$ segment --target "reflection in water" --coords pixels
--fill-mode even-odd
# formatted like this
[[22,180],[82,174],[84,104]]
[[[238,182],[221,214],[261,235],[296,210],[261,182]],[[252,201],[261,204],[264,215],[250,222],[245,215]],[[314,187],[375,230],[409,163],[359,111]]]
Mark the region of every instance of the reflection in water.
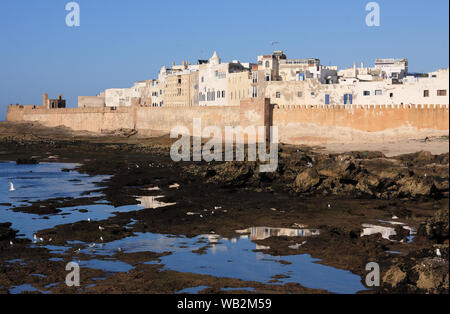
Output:
[[163,196],[143,196],[136,199],[141,203],[137,206],[143,207],[149,209],[154,209],[159,208],[176,205],[176,203],[165,203],[157,200],[164,197],[165,196]]
[[363,236],[367,236],[380,233],[382,236],[382,238],[389,240],[391,236],[395,236],[396,234],[395,229],[392,227],[388,227],[376,225],[368,224],[363,224],[363,231],[361,235],[361,237]]
[[[116,254],[118,247],[122,248],[124,254],[144,252],[172,253],[159,258],[162,269],[227,278],[235,278],[247,281],[253,281],[271,285],[273,276],[281,274],[286,277],[279,279],[279,284],[298,283],[306,287],[316,289],[323,289],[337,293],[354,293],[366,289],[361,282],[361,277],[355,275],[350,272],[319,264],[318,259],[314,259],[308,254],[285,256],[274,256],[256,251],[257,245],[248,238],[244,239],[240,238],[232,239],[223,238],[216,235],[204,235],[192,238],[181,236],[176,237],[168,235],[148,233],[136,233],[134,236],[107,243],[102,248],[97,248],[95,252],[91,252],[87,243],[81,253],[94,258],[94,262],[87,262],[91,268],[99,268],[106,267],[111,271],[126,272],[130,270],[130,265],[120,262],[107,265],[101,264],[98,261]],[[204,248],[203,254],[199,254],[194,251]],[[209,244],[205,249],[205,241]],[[283,261],[288,263],[279,263]]]
[[[51,199],[81,198],[85,193],[90,192],[89,197],[99,197],[103,195],[94,191],[99,187],[95,184],[111,177],[109,176],[96,176],[92,177],[73,171],[61,171],[65,169],[73,169],[77,164],[59,163],[42,163],[35,165],[18,165],[14,162],[0,162],[0,222],[12,222],[12,228],[18,230],[20,235],[31,239],[37,231],[50,228],[60,224],[72,223],[89,219],[105,219],[111,217],[115,211],[129,211],[139,209],[134,205],[117,208],[104,204],[85,205],[69,208],[60,208],[60,213],[46,216],[13,211],[14,207],[29,206],[33,202]],[[9,191],[10,181],[14,182],[15,191]],[[90,213],[81,213],[78,209],[86,209]]]
[[241,234],[250,234],[250,240],[263,240],[272,237],[279,237],[283,236],[290,237],[307,237],[316,236],[320,235],[320,230],[316,229],[303,229],[281,228],[259,227],[252,227],[247,229],[241,230],[237,230],[236,233]]
[[390,237],[397,235],[396,231],[394,226],[402,226],[404,229],[409,231],[410,235],[407,237],[409,242],[413,241],[414,237],[417,233],[417,230],[413,227],[408,226],[403,223],[399,222],[389,221],[385,221],[379,220],[380,223],[384,224],[384,226],[382,225],[367,224],[363,224],[363,230],[361,234],[361,237],[380,233],[384,239],[391,240]]
[[[136,252],[168,252],[172,254],[160,257],[160,263],[164,269],[223,277],[233,278],[270,284],[273,276],[280,274],[287,276],[279,281],[283,283],[299,283],[306,287],[322,289],[339,293],[354,293],[364,289],[360,277],[349,272],[318,264],[317,260],[306,254],[302,255],[277,257],[254,251],[265,247],[258,246],[251,240],[259,240],[274,236],[305,237],[318,235],[320,230],[255,227],[240,231],[242,237],[229,239],[214,235],[208,235],[191,238],[149,233],[141,234],[100,245],[91,251],[88,243],[68,242],[66,246],[50,246],[47,239],[38,245],[48,248],[51,253],[73,255],[73,245],[81,247],[80,262],[82,267],[98,268],[110,272],[127,272],[134,267],[111,257],[116,255],[120,246],[124,254]],[[56,226],[90,219],[93,221],[107,219],[116,213],[137,210],[139,206],[133,205],[115,208],[107,203],[101,202],[90,205],[62,208],[61,214],[49,215],[46,220],[41,216],[11,211],[11,209],[25,202],[54,198],[79,197],[86,191],[94,191],[97,187],[94,183],[108,177],[90,177],[74,172],[62,172],[62,168],[67,168],[74,165],[60,164],[46,164],[18,166],[13,163],[0,163],[0,187],[4,192],[0,192],[0,213],[0,222],[9,221],[13,223],[13,227],[25,236],[31,238],[34,232]],[[141,208],[157,208],[173,205],[158,200],[164,196],[150,197],[139,197]],[[16,293],[33,289],[29,286],[18,286],[9,292]],[[14,180],[15,192],[8,192],[10,180]],[[92,259],[83,261],[83,255],[89,255]],[[193,253],[203,248],[204,254]],[[290,264],[281,264],[280,259]],[[78,211],[85,208],[87,213]],[[205,242],[209,244],[205,249]]]

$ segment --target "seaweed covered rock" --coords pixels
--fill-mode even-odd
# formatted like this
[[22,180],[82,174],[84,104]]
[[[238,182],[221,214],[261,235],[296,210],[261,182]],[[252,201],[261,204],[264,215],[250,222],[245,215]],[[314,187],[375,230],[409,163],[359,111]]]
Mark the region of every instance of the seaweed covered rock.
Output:
[[0,223],[0,241],[5,241],[10,240],[15,238],[17,231],[14,230],[10,228],[12,224],[10,223]]
[[19,165],[35,165],[39,163],[36,159],[32,158],[20,158],[16,160],[16,164]]
[[318,173],[315,169],[309,169],[309,168],[304,171],[298,174],[295,180],[295,187],[297,192],[308,192],[310,191],[316,186],[320,183],[320,177]]
[[448,208],[441,210],[437,211],[434,216],[426,221],[426,223],[422,224],[419,229],[418,234],[427,238],[428,239],[437,243],[443,243],[449,240],[449,209]]
[[208,174],[209,177],[208,182],[211,182],[236,185],[238,186],[246,184],[253,176],[255,174],[257,165],[253,161],[252,163],[240,162],[227,162],[214,167],[214,169],[209,169]]

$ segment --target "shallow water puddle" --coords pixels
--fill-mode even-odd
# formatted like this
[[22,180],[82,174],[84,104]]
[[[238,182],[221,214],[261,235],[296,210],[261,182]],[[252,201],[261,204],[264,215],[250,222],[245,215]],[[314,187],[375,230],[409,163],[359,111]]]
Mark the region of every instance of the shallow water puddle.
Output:
[[225,291],[245,291],[254,292],[255,290],[254,288],[250,287],[243,287],[241,288],[223,288],[220,290]]
[[[146,233],[104,244],[99,243],[92,247],[79,241],[69,242],[67,247],[52,246],[48,238],[36,245],[47,247],[51,252],[73,256],[73,260],[79,262],[81,267],[100,269],[109,272],[127,272],[134,268],[131,265],[111,257],[120,251],[124,254],[138,252],[170,252],[171,254],[160,258],[159,262],[153,261],[146,263],[153,264],[159,263],[163,269],[222,277],[234,278],[271,284],[274,276],[280,278],[277,284],[298,283],[308,288],[323,289],[338,293],[353,293],[365,289],[361,282],[361,278],[349,272],[318,264],[318,260],[306,254],[280,257],[268,255],[256,250],[264,250],[268,247],[256,245],[252,240],[262,240],[273,236],[306,237],[319,235],[321,231],[313,229],[273,228],[267,227],[254,227],[239,231],[242,235],[231,239],[213,235],[205,235],[192,238],[180,236]],[[163,196],[138,197],[140,204],[115,208],[104,201],[99,201],[94,204],[59,209],[63,211],[53,215],[47,215],[48,219],[38,215],[11,211],[11,207],[24,206],[20,202],[72,197],[79,198],[87,192],[99,189],[94,183],[106,179],[110,176],[91,177],[72,171],[61,170],[77,166],[73,164],[59,164],[17,165],[13,163],[0,163],[0,189],[6,192],[0,194],[0,204],[12,204],[0,206],[0,222],[13,222],[13,228],[19,230],[20,234],[31,239],[38,230],[53,228],[57,225],[72,223],[89,219],[93,222],[109,218],[116,212],[124,212],[149,208],[158,208],[174,205],[160,201]],[[92,258],[85,261],[70,249],[72,245],[82,248],[80,252]],[[35,287],[23,285],[12,289],[13,293],[21,293]],[[9,192],[9,181],[13,181],[16,191]]]
[[178,294],[197,294],[201,291],[206,289],[210,287],[207,286],[199,286],[195,287],[192,287],[181,290],[175,293]]
[[[160,258],[159,264],[163,265],[163,269],[237,279],[271,284],[274,276],[282,274],[283,278],[279,279],[278,284],[297,283],[309,288],[322,289],[337,293],[353,293],[367,289],[362,285],[360,277],[349,272],[318,264],[319,259],[313,259],[309,254],[278,257],[254,251],[258,248],[249,237],[229,239],[208,235],[204,235],[192,238],[170,236],[159,234],[146,233],[104,244],[103,248],[97,248],[94,254],[87,247],[81,252],[87,255],[94,256],[110,256],[116,254],[119,247],[124,254],[149,251],[159,253],[168,252],[172,254]],[[114,265],[120,267],[116,271],[129,271],[130,265],[122,262]],[[207,241],[206,248],[202,255],[192,252],[206,246],[198,243],[200,241]],[[91,264],[95,269],[103,265],[96,265]],[[94,264],[98,262],[87,261]],[[150,264],[157,264],[155,261]]]
[[[98,188],[94,183],[110,178],[110,176],[100,176],[90,177],[89,175],[81,174],[75,171],[61,171],[64,169],[73,169],[79,164],[61,163],[42,163],[35,165],[18,165],[13,162],[0,162],[0,192],[0,203],[15,203],[15,200],[19,200],[23,199],[29,202],[53,198],[72,197],[78,197],[87,191],[92,191]],[[16,191],[9,191],[11,181],[14,186]]]
[[9,293],[12,294],[19,294],[29,292],[47,293],[49,292],[42,291],[29,284],[24,284],[22,285],[16,286],[10,289],[9,288]]
[[[90,219],[91,221],[108,219],[118,212],[127,212],[142,209],[142,205],[131,205],[116,207],[109,205],[107,201],[101,200],[93,204],[58,208],[62,211],[56,214],[42,215],[11,211],[15,207],[28,205],[34,201],[45,200],[57,198],[78,198],[87,192],[94,191],[99,188],[94,183],[110,178],[110,176],[98,176],[92,177],[73,171],[61,171],[65,169],[73,169],[77,164],[57,163],[42,163],[35,165],[17,165],[9,161],[8,163],[0,163],[0,189],[7,193],[0,193],[0,204],[12,204],[10,205],[0,205],[0,222],[12,222],[12,228],[18,230],[20,235],[30,239],[34,238],[33,234],[40,230],[53,228],[58,225],[73,223]],[[157,201],[158,197],[141,197],[141,204],[148,205],[154,208],[168,206],[169,204]],[[9,192],[9,182],[13,182],[16,190]],[[89,197],[104,196],[99,193],[91,193]],[[44,244],[49,244],[48,239],[44,239]]]

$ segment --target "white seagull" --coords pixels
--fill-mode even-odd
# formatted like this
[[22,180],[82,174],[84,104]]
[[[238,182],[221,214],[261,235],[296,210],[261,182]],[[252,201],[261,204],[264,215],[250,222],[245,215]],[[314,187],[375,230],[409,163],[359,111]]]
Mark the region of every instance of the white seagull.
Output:
[[105,230],[105,228],[101,226],[99,226],[99,230],[101,231]]
[[439,257],[443,256],[442,255],[440,251],[440,249],[436,249],[436,255]]
[[9,184],[10,184],[10,188],[9,191],[11,192],[16,190],[13,183],[10,181]]
[[11,240],[10,242],[10,246],[12,247],[13,246],[13,242]]

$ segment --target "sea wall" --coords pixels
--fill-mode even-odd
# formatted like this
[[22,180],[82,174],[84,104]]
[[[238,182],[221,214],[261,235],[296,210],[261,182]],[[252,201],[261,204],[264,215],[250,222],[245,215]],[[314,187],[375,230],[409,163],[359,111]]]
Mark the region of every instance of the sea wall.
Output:
[[377,136],[381,140],[392,138],[402,138],[419,137],[423,134],[435,135],[448,134],[449,126],[449,110],[447,105],[414,105],[408,106],[398,105],[354,105],[346,107],[342,106],[306,106],[276,106],[273,110],[273,125],[278,126],[281,141],[288,143],[328,142],[332,141],[339,142],[374,140]]
[[76,108],[54,109],[44,109],[40,107],[32,108],[23,108],[20,106],[9,106],[6,121],[17,122],[38,122],[45,126],[50,127],[65,126],[74,130],[81,131],[99,132],[124,128],[125,129],[134,129],[134,120],[131,108],[123,107],[113,111],[109,108]]
[[242,101],[241,106],[209,107],[144,107],[136,106],[112,108],[105,107],[99,108],[94,107],[57,109],[44,109],[39,106],[9,106],[7,114],[7,121],[24,122],[38,122],[49,127],[64,126],[81,131],[101,132],[122,129],[135,129],[144,135],[153,131],[168,133],[174,126],[184,126],[192,130],[193,118],[200,118],[203,126],[215,126],[219,127],[256,124],[268,126],[273,125],[278,127],[280,140],[285,143],[336,142],[359,141],[369,140],[378,136],[384,140],[390,138],[404,138],[418,137],[424,134],[449,134],[449,109],[447,105],[389,106],[378,105],[366,106],[353,105],[348,107],[338,106],[272,106],[267,99],[248,99]]
[[197,107],[138,107],[136,111],[136,129],[141,133],[145,133],[149,131],[160,131],[169,133],[171,129],[177,126],[187,127],[192,132],[193,120],[196,118],[200,118],[203,127],[210,126],[217,126],[221,128],[228,126],[235,126],[239,125],[240,117],[240,107]]

